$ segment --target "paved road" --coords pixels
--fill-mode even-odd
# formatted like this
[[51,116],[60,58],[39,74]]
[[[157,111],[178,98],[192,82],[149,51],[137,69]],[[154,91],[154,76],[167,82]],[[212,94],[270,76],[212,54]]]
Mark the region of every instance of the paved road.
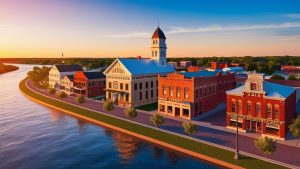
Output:
[[[204,126],[198,126],[199,132],[195,133],[193,137],[213,143],[233,148],[235,147],[235,134],[233,133],[215,129]],[[297,166],[300,168],[300,147],[294,147],[281,144],[277,144],[277,151],[270,156],[271,159]],[[120,107],[115,107],[113,111],[109,112],[104,111],[102,107],[102,103],[98,101],[91,100],[87,100],[87,102],[79,106],[81,106],[98,111],[116,116],[126,118],[124,112],[124,108]],[[240,136],[240,150],[256,155],[263,156],[262,153],[257,150],[254,145],[254,138],[244,136]],[[185,134],[182,127],[182,122],[175,120],[165,118],[165,124],[160,128],[181,134]],[[151,114],[147,113],[139,112],[137,117],[133,120],[144,124],[153,125],[149,121]],[[77,104],[74,97],[70,96],[62,100],[75,104]],[[32,89],[42,93],[49,96],[49,94],[46,92],[41,90],[34,87],[29,83],[29,85]],[[212,116],[220,117],[218,119],[223,116],[221,112]],[[220,120],[215,122],[219,124],[217,125],[222,125]],[[203,120],[206,121],[214,117],[209,117]],[[55,96],[51,96],[49,97],[53,97],[58,98]]]

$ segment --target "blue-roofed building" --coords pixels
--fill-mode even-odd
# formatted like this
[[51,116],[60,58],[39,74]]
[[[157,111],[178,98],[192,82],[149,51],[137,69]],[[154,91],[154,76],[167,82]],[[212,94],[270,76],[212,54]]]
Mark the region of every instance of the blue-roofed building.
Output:
[[123,106],[130,107],[135,107],[157,102],[158,88],[157,89],[158,84],[157,79],[158,75],[165,75],[171,73],[175,71],[166,61],[166,37],[160,28],[158,27],[154,33],[152,37],[151,54],[151,59],[146,59],[139,57],[135,59],[131,58],[118,58],[103,72],[106,76],[106,99],[110,99],[116,104]]
[[227,96],[227,116],[226,120],[228,128],[235,129],[237,125],[241,131],[247,132],[251,132],[260,133],[264,135],[275,138],[280,139],[284,139],[286,134],[288,131],[288,126],[291,121],[296,115],[296,89],[292,87],[265,81],[263,74],[258,74],[254,73],[252,74],[248,74],[248,78],[244,85],[234,89],[226,92]]

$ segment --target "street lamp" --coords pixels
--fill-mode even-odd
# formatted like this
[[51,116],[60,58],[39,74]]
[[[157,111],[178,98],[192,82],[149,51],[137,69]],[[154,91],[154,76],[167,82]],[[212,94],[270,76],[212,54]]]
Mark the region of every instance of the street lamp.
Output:
[[238,115],[236,115],[236,149],[234,159],[238,160],[239,158],[239,152],[238,137]]

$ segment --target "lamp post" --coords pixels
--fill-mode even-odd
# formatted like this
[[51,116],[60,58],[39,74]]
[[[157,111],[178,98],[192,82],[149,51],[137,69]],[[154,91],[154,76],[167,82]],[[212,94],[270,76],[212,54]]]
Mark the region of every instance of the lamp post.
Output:
[[236,115],[236,149],[234,159],[238,160],[239,158],[239,152],[238,137],[238,115]]

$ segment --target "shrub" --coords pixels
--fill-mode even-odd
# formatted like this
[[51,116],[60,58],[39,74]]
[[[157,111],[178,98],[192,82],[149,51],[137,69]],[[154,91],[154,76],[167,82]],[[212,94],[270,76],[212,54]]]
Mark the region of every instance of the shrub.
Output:
[[126,116],[127,116],[132,119],[136,117],[137,116],[137,112],[135,108],[129,108],[125,110],[125,112]]
[[197,126],[190,121],[185,121],[184,123],[183,121],[183,126],[185,133],[189,134],[187,135],[192,135],[194,133],[198,131]]
[[76,102],[80,104],[85,103],[85,99],[83,95],[81,95],[81,94],[76,97]]
[[53,95],[56,91],[54,88],[49,88],[48,91],[49,94]]
[[265,160],[267,157],[267,155],[271,154],[276,151],[276,141],[268,137],[260,137],[259,139],[255,140],[255,147],[261,151],[265,156]]
[[111,100],[107,99],[107,101],[106,99],[103,105],[103,109],[107,111],[112,111],[114,108],[113,102]]
[[152,122],[154,126],[155,126],[159,128],[159,126],[161,126],[164,122],[164,117],[161,115],[157,113],[153,114],[150,118],[150,122]]
[[61,98],[66,98],[67,96],[67,95],[64,91],[60,91],[59,93],[58,91],[58,97]]

